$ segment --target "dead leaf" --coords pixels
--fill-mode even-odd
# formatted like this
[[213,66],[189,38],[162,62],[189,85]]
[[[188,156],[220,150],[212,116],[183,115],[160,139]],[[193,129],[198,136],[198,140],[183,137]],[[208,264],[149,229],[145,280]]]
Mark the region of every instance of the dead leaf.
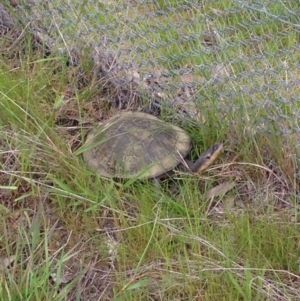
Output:
[[140,76],[138,72],[134,69],[130,69],[126,70],[126,72],[130,81],[132,81],[139,84],[140,82]]
[[16,7],[18,5],[16,1],[14,0],[9,0],[10,4],[12,7]]
[[207,192],[207,198],[213,198],[217,196],[222,196],[226,194],[229,191],[235,187],[236,183],[233,181],[230,181],[222,183],[211,189]]
[[67,274],[61,275],[59,279],[58,280],[57,275],[56,273],[52,273],[50,276],[50,277],[54,284],[55,283],[62,284],[66,284],[70,282],[74,279],[74,276],[70,274]]
[[246,207],[242,200],[240,199],[236,200],[235,199],[235,204],[238,208],[245,209],[246,209]]
[[0,258],[0,272],[6,271],[15,260],[16,258],[16,256],[14,255],[11,256],[7,258],[3,258],[5,259]]

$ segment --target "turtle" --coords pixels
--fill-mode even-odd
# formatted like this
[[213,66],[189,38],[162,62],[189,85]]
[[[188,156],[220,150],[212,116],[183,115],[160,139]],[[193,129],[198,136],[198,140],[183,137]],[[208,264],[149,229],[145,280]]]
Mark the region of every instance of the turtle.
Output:
[[103,123],[99,126],[92,129],[88,132],[85,143],[83,146],[83,158],[89,168],[104,177],[109,178],[125,178],[123,179],[136,178],[143,179],[160,178],[168,173],[178,166],[180,169],[193,173],[198,173],[204,170],[214,161],[221,151],[223,146],[222,143],[216,143],[206,151],[193,163],[185,159],[192,148],[191,139],[188,133],[178,126],[166,122],[148,113],[138,112],[124,112],[117,114]]

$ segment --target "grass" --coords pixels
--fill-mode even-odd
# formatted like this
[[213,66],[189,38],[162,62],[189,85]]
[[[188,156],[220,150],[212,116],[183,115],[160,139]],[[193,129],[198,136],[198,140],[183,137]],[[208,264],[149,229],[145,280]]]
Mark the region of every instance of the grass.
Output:
[[[0,300],[252,300],[299,300],[299,294],[299,180],[297,176],[297,131],[285,135],[283,130],[294,130],[298,125],[297,113],[299,109],[298,92],[295,80],[299,74],[295,64],[298,60],[298,52],[287,54],[284,49],[293,50],[299,32],[285,24],[287,7],[269,3],[268,13],[281,15],[282,20],[264,19],[264,14],[240,9],[233,1],[215,1],[213,6],[206,3],[201,9],[193,7],[182,11],[182,1],[159,1],[149,5],[149,11],[158,9],[169,12],[154,21],[138,18],[147,12],[142,5],[129,10],[118,18],[137,18],[137,22],[127,29],[140,33],[132,40],[140,46],[177,39],[181,35],[207,30],[207,24],[194,22],[192,27],[183,25],[177,30],[166,31],[164,26],[177,21],[179,12],[183,21],[193,15],[202,20],[205,15],[230,11],[236,14],[216,16],[210,26],[224,31],[220,43],[231,47],[190,57],[180,55],[194,49],[200,50],[204,47],[199,40],[166,45],[152,49],[150,56],[168,58],[167,63],[158,67],[179,69],[186,65],[204,65],[196,71],[209,80],[214,62],[226,64],[231,76],[223,78],[218,86],[208,80],[198,91],[196,104],[206,125],[198,127],[175,116],[168,100],[162,111],[161,118],[180,124],[191,134],[194,146],[191,156],[195,158],[215,141],[225,141],[225,151],[212,167],[199,176],[176,174],[159,188],[151,182],[134,180],[115,181],[102,178],[89,170],[76,150],[82,145],[88,128],[119,110],[110,105],[111,91],[102,86],[98,88],[90,84],[90,64],[85,62],[82,73],[78,67],[66,67],[62,56],[44,59],[42,54],[30,51],[30,39],[27,48],[15,57],[1,56],[0,89],[0,223],[1,227],[0,252]],[[262,38],[258,45],[252,45],[249,39],[253,36]],[[107,13],[107,18],[112,22],[117,15]],[[230,189],[222,190],[220,185],[229,183]],[[136,58],[146,61],[146,52]],[[149,26],[154,30],[145,38],[141,39],[149,30]]]

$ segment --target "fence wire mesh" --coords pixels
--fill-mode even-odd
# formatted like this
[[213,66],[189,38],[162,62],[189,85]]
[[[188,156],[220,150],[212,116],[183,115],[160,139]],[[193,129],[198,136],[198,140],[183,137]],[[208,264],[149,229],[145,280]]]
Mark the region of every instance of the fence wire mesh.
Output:
[[[45,1],[33,0],[18,3],[16,12],[23,24],[35,24],[35,29],[51,38],[52,47],[58,53],[63,49],[70,53],[75,50],[81,53],[88,50],[95,62],[106,60],[106,76],[119,87],[126,85],[132,89],[146,94],[149,101],[157,104],[167,110],[184,112],[185,119],[197,122],[208,114],[215,114],[221,124],[243,125],[244,129],[251,129],[251,133],[268,131],[275,126],[282,136],[287,136],[295,149],[299,148],[300,68],[299,59],[300,15],[299,2],[274,0],[244,1],[233,0],[199,1],[168,0],[104,1]],[[135,94],[127,93],[122,100],[131,103]]]

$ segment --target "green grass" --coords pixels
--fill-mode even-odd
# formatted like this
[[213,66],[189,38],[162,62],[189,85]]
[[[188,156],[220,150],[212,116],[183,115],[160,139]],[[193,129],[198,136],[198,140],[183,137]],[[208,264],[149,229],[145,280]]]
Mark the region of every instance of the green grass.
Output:
[[[281,129],[294,129],[299,125],[295,114],[299,111],[298,90],[294,81],[299,74],[295,65],[299,56],[296,51],[288,55],[283,50],[293,48],[300,33],[279,20],[264,19],[264,14],[241,9],[232,1],[216,1],[212,4],[182,10],[182,4],[188,5],[188,1],[156,1],[146,6],[138,5],[117,15],[108,10],[118,9],[112,4],[99,6],[103,11],[101,19],[94,5],[80,6],[82,10],[70,9],[69,13],[84,16],[84,8],[97,14],[91,24],[121,21],[130,18],[136,20],[122,32],[124,40],[129,30],[137,34],[127,46],[140,47],[163,42],[169,43],[131,57],[138,62],[153,58],[168,58],[158,67],[180,69],[186,64],[201,66],[197,72],[208,80],[211,76],[213,63],[225,63],[232,77],[217,86],[209,81],[198,89],[196,106],[204,122],[186,120],[166,101],[160,118],[181,125],[190,133],[194,147],[190,157],[194,158],[216,141],[225,141],[225,151],[209,170],[199,176],[176,174],[158,187],[150,181],[129,180],[117,181],[102,178],[89,170],[76,150],[82,145],[88,127],[114,114],[117,110],[109,106],[110,90],[78,81],[90,78],[90,62],[84,60],[82,78],[77,68],[64,67],[62,56],[43,60],[42,54],[29,51],[30,47],[16,59],[1,56],[0,89],[0,223],[1,228],[0,251],[0,300],[226,300],[298,300],[300,242],[297,167],[297,132],[285,136]],[[202,52],[204,46],[199,39],[170,43],[178,37],[207,30],[207,24],[202,22],[205,15],[214,15],[211,9],[218,9],[220,14],[235,11],[237,13],[214,17],[210,24],[212,29],[224,30],[219,43],[230,46],[215,52]],[[166,31],[170,23],[177,22],[179,13],[183,22],[193,16],[199,21]],[[283,14],[288,9],[270,2],[267,10],[273,14]],[[168,13],[151,20],[142,18],[148,11],[155,12],[158,8]],[[258,46],[250,43],[252,35],[263,38]],[[222,192],[219,184],[234,183],[230,190]],[[118,22],[111,30],[116,37],[122,23]],[[186,55],[196,49],[201,55]],[[281,68],[283,64],[290,67],[287,71]],[[264,38],[267,33],[273,38]],[[82,17],[82,23],[89,22]]]

